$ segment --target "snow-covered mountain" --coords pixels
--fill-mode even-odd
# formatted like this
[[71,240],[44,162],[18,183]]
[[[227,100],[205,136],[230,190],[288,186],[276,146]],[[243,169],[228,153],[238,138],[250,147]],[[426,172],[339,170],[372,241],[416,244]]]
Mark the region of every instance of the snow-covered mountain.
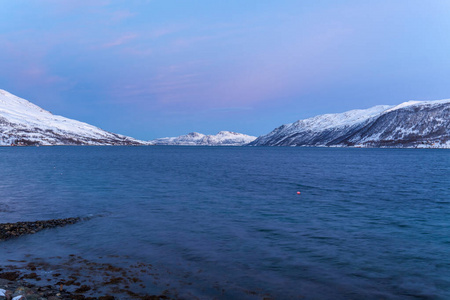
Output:
[[151,144],[154,145],[178,145],[201,146],[239,146],[247,144],[251,142],[256,139],[256,137],[238,133],[227,131],[221,131],[215,135],[205,135],[200,133],[194,132],[184,135],[176,137],[169,137],[157,139],[148,142]]
[[149,142],[140,141],[133,138],[108,132],[86,123],[54,115],[24,99],[15,96],[4,90],[0,90],[0,145],[146,145],[188,145],[233,146],[247,145],[256,146],[330,146],[343,147],[347,146],[356,147],[409,147],[450,148],[450,100],[426,101],[409,101],[396,106],[377,106],[363,110],[354,110],[338,114],[326,114],[280,126],[268,134],[257,138],[252,136],[226,131],[222,131],[215,135],[206,135],[194,132],[182,136],[157,139]]
[[18,97],[6,91],[0,89],[0,145],[102,145],[138,145],[147,144],[145,142],[121,135],[108,132],[94,126],[78,121],[55,115],[39,107],[24,99]]
[[363,110],[354,110],[338,114],[326,114],[280,126],[268,134],[259,137],[248,145],[255,146],[321,146],[384,147],[415,147],[438,148],[450,148],[450,99],[433,101],[409,101],[396,106],[377,106]]

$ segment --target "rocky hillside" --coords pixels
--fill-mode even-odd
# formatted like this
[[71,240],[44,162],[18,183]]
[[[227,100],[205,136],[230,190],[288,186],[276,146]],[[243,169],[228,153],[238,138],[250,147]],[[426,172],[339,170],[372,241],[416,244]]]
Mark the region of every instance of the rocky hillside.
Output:
[[18,97],[4,90],[0,90],[0,145],[6,146],[11,145],[141,145],[147,143],[132,138],[117,134],[108,132],[94,126],[78,121],[55,115],[39,107],[24,99]]
[[257,146],[331,146],[344,147],[348,146],[355,147],[415,147],[438,148],[450,148],[450,100],[440,100],[436,101],[409,101],[396,106],[378,106],[364,110],[354,110],[339,114],[328,114],[315,117],[280,126],[268,134],[258,138],[248,145]]

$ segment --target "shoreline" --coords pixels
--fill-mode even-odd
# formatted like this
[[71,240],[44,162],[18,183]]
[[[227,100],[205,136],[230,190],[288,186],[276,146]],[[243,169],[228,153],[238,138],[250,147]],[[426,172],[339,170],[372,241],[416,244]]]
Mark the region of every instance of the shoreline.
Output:
[[[16,263],[22,263],[25,265],[14,265],[0,266],[0,300],[56,300],[61,299],[94,300],[135,299],[149,300],[164,299],[176,299],[167,295],[168,291],[163,294],[157,295],[152,295],[134,292],[131,285],[144,287],[142,280],[135,276],[137,272],[131,274],[129,270],[106,263],[95,263],[81,258],[74,255],[69,255],[70,259],[65,263],[74,265],[78,262],[83,262],[86,264],[72,268],[73,273],[71,275],[58,273],[61,271],[60,266],[50,264],[44,261],[29,262],[25,261],[10,261]],[[81,273],[88,267],[97,272],[95,281]],[[145,266],[141,266],[141,273]]]
[[[149,271],[153,266],[141,264],[127,268],[114,266],[108,263],[101,263],[87,260],[71,253],[67,258],[57,257],[61,264],[50,264],[43,259],[17,260],[6,260],[15,264],[0,265],[0,300],[33,300],[82,299],[96,300],[131,299],[171,299],[166,295],[151,295],[139,293],[132,291],[145,288],[144,282],[140,277],[145,274],[153,275]],[[34,234],[43,230],[75,224],[88,218],[71,218],[44,220],[31,222],[0,223],[0,243],[28,234]]]

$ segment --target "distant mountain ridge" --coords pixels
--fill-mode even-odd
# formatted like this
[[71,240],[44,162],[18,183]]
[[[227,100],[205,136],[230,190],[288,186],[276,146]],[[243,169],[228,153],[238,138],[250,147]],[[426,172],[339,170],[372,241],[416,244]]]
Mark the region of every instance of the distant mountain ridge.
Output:
[[249,143],[256,139],[256,137],[234,132],[226,131],[221,131],[215,135],[205,135],[200,133],[194,132],[189,133],[189,134],[176,137],[169,137],[157,139],[148,142],[152,145],[174,145],[197,146],[241,146]]
[[269,133],[258,137],[227,131],[222,131],[215,135],[206,135],[194,132],[177,137],[161,138],[146,142],[129,137],[105,131],[92,125],[52,114],[26,100],[0,89],[0,146],[11,145],[173,145],[238,146],[246,145],[253,146],[316,146],[339,147],[389,147],[450,148],[450,99],[433,101],[409,101],[396,106],[389,106],[383,105],[361,110],[353,110],[337,114],[326,114],[280,126]]
[[147,143],[133,138],[105,131],[97,127],[78,121],[55,115],[26,100],[0,89],[0,146],[11,145],[143,145]]
[[354,110],[338,114],[326,114],[288,124],[283,125],[249,143],[250,146],[308,146],[355,147],[412,147],[435,148],[450,148],[450,99],[433,101],[409,101],[396,106],[377,106],[363,110]]

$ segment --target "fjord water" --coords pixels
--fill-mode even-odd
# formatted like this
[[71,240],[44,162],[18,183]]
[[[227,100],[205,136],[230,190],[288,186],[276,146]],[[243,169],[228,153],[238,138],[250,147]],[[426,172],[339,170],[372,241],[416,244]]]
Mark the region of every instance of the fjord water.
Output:
[[160,273],[158,281],[146,282],[146,292],[159,293],[163,290],[175,291],[180,298],[259,299],[268,296],[277,299],[430,299],[450,299],[450,150],[415,149],[272,148],[266,147],[159,147],[0,147],[0,223],[81,216],[94,216],[89,220],[66,227],[48,230],[0,243],[0,264],[10,264],[9,260],[53,259],[73,254],[92,260],[107,257],[110,263],[119,264],[143,262],[154,266]]

